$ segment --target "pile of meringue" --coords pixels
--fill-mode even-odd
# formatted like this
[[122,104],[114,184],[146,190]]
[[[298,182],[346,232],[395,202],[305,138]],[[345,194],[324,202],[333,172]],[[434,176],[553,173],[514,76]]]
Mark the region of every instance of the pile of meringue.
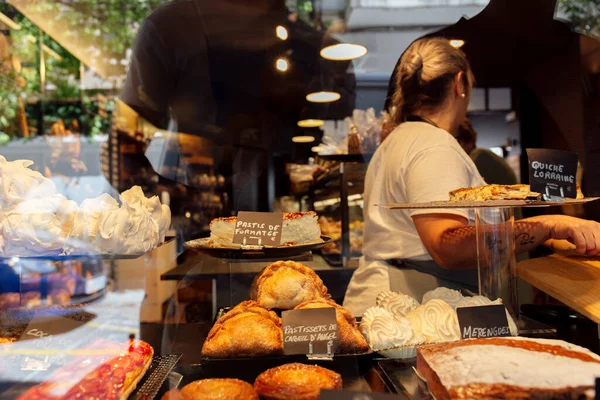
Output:
[[55,184],[38,172],[28,168],[34,162],[27,160],[8,161],[0,155],[0,257],[29,257],[65,254],[108,254],[131,255],[142,254],[156,247],[163,242],[171,221],[171,213],[169,207],[161,204],[157,196],[148,199],[138,185],[120,194],[121,205],[107,193],[92,199],[85,200],[80,206],[57,192]]
[[[361,330],[372,350],[390,358],[412,358],[416,356],[417,347],[424,344],[456,341],[461,339],[460,331],[456,309],[462,307],[472,307],[502,304],[501,298],[493,301],[483,296],[464,297],[459,291],[440,287],[423,295],[422,304],[412,297],[405,294],[389,291],[383,292],[378,295],[376,301],[376,306],[371,307],[363,314],[360,326]],[[514,321],[507,310],[507,317],[512,336],[518,336],[518,330]]]

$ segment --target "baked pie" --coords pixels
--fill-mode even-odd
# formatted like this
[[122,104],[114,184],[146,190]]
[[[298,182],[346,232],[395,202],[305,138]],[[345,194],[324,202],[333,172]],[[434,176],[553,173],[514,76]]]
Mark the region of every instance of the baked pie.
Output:
[[206,357],[217,358],[254,357],[260,356],[277,355],[283,354],[283,336],[281,326],[281,320],[276,313],[266,310],[253,301],[245,301],[234,308],[216,321],[209,333],[202,348],[202,355]]
[[303,303],[295,308],[297,310],[304,309],[327,308],[335,308],[338,327],[338,333],[340,341],[339,353],[361,353],[369,351],[369,346],[359,329],[355,319],[349,311],[331,300],[316,300]]
[[[451,191],[449,194],[451,202],[489,201],[492,200],[516,200],[537,199],[541,199],[541,194],[537,192],[532,192],[529,185],[522,184],[510,185],[503,185],[491,184],[472,188],[462,188]],[[584,198],[578,183],[576,199],[580,199]]]
[[320,277],[311,269],[299,263],[291,261],[278,261],[266,267],[255,279],[251,287],[250,298],[257,301],[261,306],[270,309],[292,309],[301,303],[314,300],[329,299],[330,296]]
[[321,389],[338,390],[342,389],[342,379],[340,375],[326,368],[298,363],[291,363],[270,369],[260,374],[256,379],[254,384],[254,388],[262,400],[318,400]]
[[259,400],[258,396],[252,385],[246,382],[236,379],[220,379],[205,379],[192,382],[185,386],[180,390],[176,389],[172,389],[163,396],[161,400],[254,400]]

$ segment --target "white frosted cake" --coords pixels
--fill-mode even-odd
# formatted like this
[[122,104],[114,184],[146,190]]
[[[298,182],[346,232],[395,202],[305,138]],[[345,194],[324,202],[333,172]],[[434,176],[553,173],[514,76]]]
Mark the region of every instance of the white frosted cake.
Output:
[[423,346],[418,349],[417,362],[417,370],[426,381],[431,394],[438,400],[453,399],[567,399],[584,398],[584,393],[594,388],[595,378],[600,376],[600,357],[586,349],[560,340],[513,338],[492,338],[488,339],[476,339]]
[[[312,211],[308,212],[284,213],[281,240],[281,246],[287,246],[304,244],[317,243],[321,241],[321,231],[318,222],[318,218],[316,213]],[[212,247],[239,247],[239,244],[234,244],[233,240],[237,217],[229,217],[227,218],[218,218],[213,220],[210,225],[210,242]]]

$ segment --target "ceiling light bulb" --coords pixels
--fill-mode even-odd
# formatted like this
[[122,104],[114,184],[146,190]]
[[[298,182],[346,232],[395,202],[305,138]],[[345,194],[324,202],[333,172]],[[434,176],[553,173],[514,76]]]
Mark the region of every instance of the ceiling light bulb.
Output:
[[453,39],[449,41],[451,46],[458,49],[459,48],[460,48],[465,44],[464,40],[458,39]]
[[295,143],[310,143],[315,141],[315,138],[312,136],[296,136],[292,138],[292,141]]
[[282,58],[278,58],[276,62],[276,68],[280,71],[284,72],[288,70],[288,61]]
[[276,27],[276,35],[279,39],[283,40],[287,40],[288,38],[288,32],[286,28],[280,25]]
[[326,47],[321,50],[320,55],[324,58],[330,60],[338,61],[351,60],[359,58],[363,56],[367,53],[367,48],[361,45],[355,44],[343,43]]
[[313,128],[320,127],[324,125],[324,121],[319,119],[305,119],[307,120],[302,120],[298,121],[297,125],[300,127],[307,128]]
[[311,93],[306,96],[306,100],[310,102],[321,103],[333,102],[338,100],[342,97],[338,92],[319,91],[321,92],[317,92]]
[[319,153],[321,150],[322,149],[318,146],[315,146],[311,148],[311,151],[315,153]]

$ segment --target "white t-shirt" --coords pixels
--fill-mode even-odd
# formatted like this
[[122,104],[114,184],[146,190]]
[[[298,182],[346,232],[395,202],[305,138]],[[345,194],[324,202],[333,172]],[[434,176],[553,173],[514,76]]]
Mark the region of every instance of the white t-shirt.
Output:
[[440,213],[461,215],[469,218],[466,210],[437,209],[417,210],[389,210],[376,206],[383,203],[414,203],[449,200],[449,191],[460,188],[479,186],[485,184],[472,160],[463,150],[455,139],[446,131],[424,122],[405,122],[398,126],[387,138],[375,153],[369,165],[365,180],[364,211],[365,226],[363,252],[368,259],[377,260],[402,259],[423,260],[432,260],[421,241],[411,217],[418,214]]

